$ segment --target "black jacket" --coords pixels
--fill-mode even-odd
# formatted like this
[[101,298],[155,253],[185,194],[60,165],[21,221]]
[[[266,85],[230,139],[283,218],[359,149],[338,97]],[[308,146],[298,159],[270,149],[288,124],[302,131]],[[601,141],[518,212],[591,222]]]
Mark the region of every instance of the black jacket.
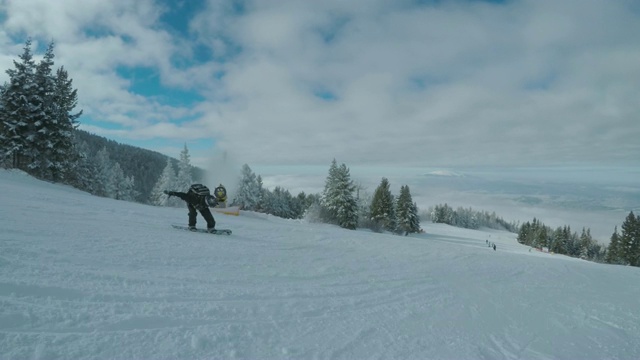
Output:
[[191,192],[186,193],[182,192],[169,191],[166,193],[170,196],[176,196],[187,202],[190,205],[200,210],[208,207],[204,197]]

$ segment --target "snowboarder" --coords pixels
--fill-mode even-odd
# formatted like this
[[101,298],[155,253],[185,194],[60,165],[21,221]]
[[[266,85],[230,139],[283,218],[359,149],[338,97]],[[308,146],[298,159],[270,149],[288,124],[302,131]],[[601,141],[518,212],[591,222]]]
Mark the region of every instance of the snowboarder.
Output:
[[214,191],[215,196],[211,195],[208,187],[201,184],[192,184],[187,193],[183,192],[170,191],[166,190],[163,192],[170,197],[172,196],[176,196],[185,201],[189,210],[188,217],[188,224],[189,230],[196,231],[197,214],[198,210],[207,223],[207,231],[211,232],[215,232],[215,220],[209,208],[210,207],[214,207],[219,203],[226,201],[226,190],[221,183]]

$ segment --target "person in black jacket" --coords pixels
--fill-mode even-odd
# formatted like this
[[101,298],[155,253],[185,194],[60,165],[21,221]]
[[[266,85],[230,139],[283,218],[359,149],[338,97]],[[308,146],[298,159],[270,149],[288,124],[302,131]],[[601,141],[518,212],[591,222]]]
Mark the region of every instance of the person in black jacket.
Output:
[[[191,187],[188,192],[164,191],[164,193],[170,197],[174,196],[178,197],[186,202],[189,211],[188,216],[188,225],[190,230],[196,231],[197,214],[198,210],[207,223],[207,229],[210,233],[214,231],[216,222],[209,208],[210,207],[215,207],[218,203],[226,200],[227,199],[218,198],[208,194],[208,189],[200,184],[196,184]],[[197,185],[204,187],[207,194],[195,192],[193,187]]]

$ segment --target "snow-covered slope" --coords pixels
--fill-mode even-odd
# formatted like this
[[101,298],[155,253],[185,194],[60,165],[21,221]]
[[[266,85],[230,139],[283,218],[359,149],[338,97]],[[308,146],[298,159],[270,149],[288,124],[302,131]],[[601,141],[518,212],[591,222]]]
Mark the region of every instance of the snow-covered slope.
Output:
[[[425,224],[427,234],[405,237],[339,229],[333,226],[285,220],[248,212],[237,217],[217,214],[218,226],[233,228],[233,236],[217,236],[174,230],[168,224],[186,222],[186,209],[159,208],[90,196],[71,188],[37,181],[19,172],[0,171],[0,359],[443,359],[640,359],[640,269],[596,264],[566,257],[540,253],[516,243],[514,234],[492,231],[475,231]],[[487,241],[497,243],[497,252],[487,246]]]

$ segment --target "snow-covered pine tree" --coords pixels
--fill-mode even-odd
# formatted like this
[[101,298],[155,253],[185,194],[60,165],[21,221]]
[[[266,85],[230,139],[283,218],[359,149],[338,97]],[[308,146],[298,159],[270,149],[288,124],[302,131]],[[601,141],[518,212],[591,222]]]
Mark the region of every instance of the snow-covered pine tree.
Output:
[[370,207],[373,197],[373,195],[367,191],[363,185],[357,183],[356,188],[356,201],[358,205],[358,226],[365,228],[372,228],[372,223],[370,213],[371,208]]
[[163,171],[157,181],[150,195],[150,202],[152,205],[163,206],[177,206],[177,201],[169,201],[172,200],[175,198],[169,198],[164,192],[165,190],[172,191],[177,190],[176,183],[176,174],[171,159],[167,157],[167,163]]
[[290,191],[279,186],[276,186],[271,195],[271,205],[272,207],[269,213],[282,218],[287,219],[291,219],[293,214],[291,210],[291,201],[292,197]]
[[40,110],[34,118],[33,127],[33,134],[34,134],[30,168],[35,176],[50,180],[54,180],[58,178],[58,174],[60,169],[56,169],[56,165],[53,160],[53,155],[58,136],[57,129],[54,122],[54,115],[57,111],[53,96],[55,85],[55,79],[52,73],[53,61],[54,55],[53,51],[54,45],[50,43],[42,59],[36,66],[34,80],[36,84],[34,102],[31,104]]
[[137,196],[137,193],[135,189],[135,182],[133,176],[126,176],[119,163],[115,162],[112,169],[111,173],[111,177],[109,180],[110,185],[107,188],[112,189],[112,193],[109,197],[119,200],[130,201],[134,201]]
[[328,176],[325,185],[325,189],[322,195],[322,205],[326,211],[326,215],[329,221],[347,229],[356,229],[358,222],[358,207],[355,195],[355,186],[350,177],[350,173],[348,168],[344,163],[339,166],[334,158],[330,167]]
[[123,183],[121,185],[122,200],[129,201],[135,201],[139,194],[135,189],[135,180],[134,176],[130,175],[132,176],[125,176]]
[[241,176],[239,180],[236,193],[232,203],[232,205],[241,207],[242,209],[256,211],[261,197],[261,188],[259,185],[258,180],[255,174],[251,169],[248,164],[244,164],[241,171]]
[[111,188],[111,180],[112,176],[111,172],[113,168],[113,164],[110,158],[109,152],[106,147],[104,147],[96,153],[94,157],[94,162],[97,172],[97,181],[96,188],[97,190],[96,194],[100,196],[107,197],[111,197],[115,190]]
[[374,231],[386,230],[392,232],[396,232],[396,218],[394,206],[394,199],[390,191],[390,184],[387,178],[382,178],[380,185],[376,188],[371,205],[371,218],[374,224]]
[[638,219],[634,214],[632,210],[622,224],[619,246],[619,254],[620,258],[624,264],[634,266],[640,266],[639,259],[637,254],[640,253],[640,238],[638,238],[639,233],[638,228],[640,226],[638,223]]
[[256,206],[256,211],[260,212],[264,212],[264,204],[265,200],[268,195],[268,189],[264,188],[263,183],[263,181],[261,175],[257,175],[256,179],[258,186],[260,195],[260,199],[257,205]]
[[561,254],[568,254],[570,250],[571,246],[571,238],[570,240],[571,235],[570,228],[566,226],[564,226],[556,229],[554,233],[554,241],[552,249],[553,252]]
[[620,244],[620,238],[618,233],[617,226],[616,226],[610,240],[609,246],[608,246],[605,259],[606,262],[612,264],[619,264],[620,262],[619,248]]
[[297,196],[292,199],[291,209],[293,213],[293,219],[302,219],[306,210],[313,202],[313,198],[308,198],[304,192],[300,192]]
[[526,221],[528,222],[523,223],[520,228],[518,234],[517,239],[518,243],[528,245],[527,242],[527,234],[529,233],[531,226],[530,222]]
[[321,196],[320,203],[321,208],[319,212],[322,220],[328,223],[337,224],[337,216],[336,212],[329,209],[338,205],[331,202],[334,200],[333,195],[336,191],[337,185],[337,177],[338,167],[336,159],[334,158],[330,166],[327,177],[325,181],[325,186]]
[[640,267],[640,215],[636,216],[635,225],[633,229],[633,234],[632,253],[633,261],[632,265],[635,266]]
[[358,223],[358,205],[355,196],[355,186],[350,176],[350,172],[347,166],[343,162],[338,169],[337,176],[336,200],[339,205],[337,209],[337,219],[340,226],[347,229],[356,230]]
[[78,150],[74,145],[74,134],[78,124],[77,120],[82,114],[82,110],[73,113],[78,101],[77,90],[73,88],[72,82],[63,66],[56,71],[53,97],[54,105],[53,124],[56,136],[52,141],[53,146],[51,156],[54,171],[53,178],[55,180],[59,178],[66,179],[69,175],[70,169],[76,166],[74,162],[79,160]]
[[29,166],[32,162],[34,146],[33,142],[36,138],[35,129],[35,124],[38,118],[40,109],[36,106],[37,100],[35,77],[35,64],[31,50],[31,40],[27,39],[23,53],[19,56],[20,62],[14,60],[14,69],[9,69],[5,72],[9,75],[9,81],[3,88],[2,96],[0,100],[0,125],[2,134],[0,148],[2,152],[0,156],[10,167],[29,171]]
[[548,231],[547,227],[541,224],[540,223],[538,229],[534,232],[533,237],[533,244],[532,244],[534,247],[542,249],[542,248],[547,247],[548,249]]
[[90,149],[89,151],[89,146],[85,141],[79,142],[74,136],[74,151],[72,151],[75,158],[69,162],[69,167],[67,170],[67,180],[70,185],[81,190],[86,191],[92,194],[96,194],[97,190],[96,186],[97,182],[97,173],[95,164],[89,159]]
[[192,167],[190,163],[190,158],[189,151],[185,142],[183,149],[180,154],[180,157],[178,165],[178,173],[175,186],[178,191],[187,191],[193,183],[192,172]]
[[579,256],[581,259],[585,259],[585,260],[590,258],[590,253],[589,255],[590,248],[592,245],[592,236],[591,238],[590,230],[583,227],[582,232],[580,238],[580,249]]
[[399,196],[397,202],[397,213],[398,229],[406,235],[413,233],[417,233],[420,231],[419,220],[417,211],[417,207],[413,201],[410,192],[409,186],[406,185],[401,187]]
[[410,210],[411,218],[411,223],[410,227],[412,231],[412,233],[418,233],[422,231],[420,224],[419,210],[416,202],[413,202]]
[[434,223],[443,223],[451,225],[454,225],[456,217],[455,212],[452,208],[445,203],[444,205],[436,205],[431,213],[431,218]]
[[123,200],[124,196],[124,184],[126,178],[122,169],[119,163],[114,162],[111,169],[108,188],[111,189],[111,194],[108,196],[117,200]]
[[267,191],[264,204],[264,211],[269,214],[280,217],[285,218],[294,218],[292,208],[291,210],[292,197],[289,191],[278,186],[272,191]]

